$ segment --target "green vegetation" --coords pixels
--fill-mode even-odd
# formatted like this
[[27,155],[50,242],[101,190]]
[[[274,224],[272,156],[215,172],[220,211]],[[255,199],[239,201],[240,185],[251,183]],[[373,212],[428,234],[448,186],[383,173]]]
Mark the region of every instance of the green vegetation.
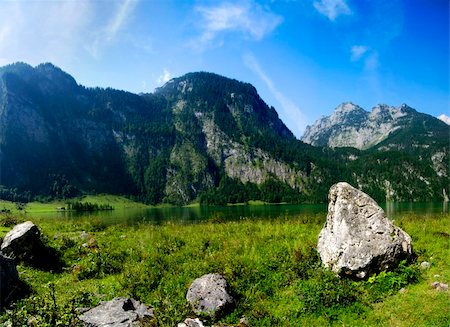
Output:
[[[19,265],[20,278],[31,287],[32,293],[0,316],[0,324],[9,321],[15,326],[76,326],[76,307],[89,307],[118,296],[130,296],[154,307],[160,326],[174,326],[186,318],[195,316],[186,303],[185,295],[191,281],[204,274],[213,272],[222,273],[229,282],[237,300],[236,308],[216,321],[209,322],[236,325],[242,316],[248,317],[251,326],[448,326],[450,314],[450,299],[447,292],[439,292],[428,286],[435,280],[449,282],[450,272],[448,261],[449,235],[449,215],[422,216],[406,215],[395,222],[412,236],[414,247],[418,255],[418,261],[410,266],[403,263],[394,271],[381,273],[370,277],[367,281],[357,282],[339,278],[322,267],[315,249],[318,234],[324,222],[324,215],[282,219],[257,221],[244,220],[229,222],[217,219],[208,222],[188,225],[171,223],[156,226],[147,224],[134,226],[116,225],[108,227],[99,221],[34,219],[45,237],[45,242],[59,252],[65,267],[61,273],[50,273]],[[2,237],[20,217],[3,214],[0,223],[0,233]],[[432,268],[421,272],[418,267],[421,261],[429,261]]]
[[112,208],[117,209],[140,208],[148,208],[149,206],[129,199],[122,196],[106,194],[102,194],[98,195],[89,195],[75,198],[69,201],[62,200],[58,200],[47,202],[41,202],[35,201],[24,204],[22,203],[15,203],[10,201],[0,200],[0,212],[3,210],[15,213],[24,212],[30,213],[49,212],[60,210],[62,208],[71,209],[67,207],[68,203],[75,203],[84,204],[89,203],[96,210],[105,210],[103,208],[109,210]]
[[71,201],[67,203],[67,210],[78,211],[76,212],[87,211],[93,211],[110,210],[114,210],[114,207],[109,204],[99,204],[88,202]]

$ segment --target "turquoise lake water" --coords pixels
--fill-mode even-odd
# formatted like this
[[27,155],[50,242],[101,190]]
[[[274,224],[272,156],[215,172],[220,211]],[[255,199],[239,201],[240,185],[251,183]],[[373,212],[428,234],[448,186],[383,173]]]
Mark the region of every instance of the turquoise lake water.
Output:
[[[327,204],[303,204],[299,205],[283,204],[266,205],[214,206],[150,208],[142,209],[125,209],[108,211],[88,212],[54,212],[29,214],[30,217],[37,216],[41,217],[68,219],[88,218],[99,219],[108,224],[123,223],[131,225],[141,223],[165,223],[171,221],[177,222],[192,223],[213,219],[226,221],[230,220],[251,219],[275,219],[279,218],[290,219],[299,219],[303,218],[324,220],[327,212]],[[389,217],[394,219],[400,215],[407,214],[429,215],[442,214],[449,214],[449,203],[435,202],[428,203],[385,203],[381,205]]]

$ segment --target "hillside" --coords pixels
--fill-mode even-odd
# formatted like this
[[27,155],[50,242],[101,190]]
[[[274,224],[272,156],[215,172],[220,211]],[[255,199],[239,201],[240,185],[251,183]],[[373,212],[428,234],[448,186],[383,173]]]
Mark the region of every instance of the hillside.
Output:
[[[383,200],[390,193],[394,199],[409,200],[442,199],[442,189],[448,187],[448,150],[434,153],[434,161],[416,158],[417,148],[393,147],[384,140],[376,153],[364,152],[354,149],[334,149],[309,145],[297,140],[278,117],[276,110],[265,103],[252,85],[207,72],[191,73],[171,80],[153,93],[140,95],[112,89],[86,88],[80,85],[69,75],[51,64],[43,64],[33,68],[26,64],[20,63],[0,68],[0,198],[25,202],[32,199],[66,198],[81,194],[98,193],[123,194],[151,204],[165,202],[183,205],[197,199],[206,204],[220,204],[258,199],[270,202],[324,202],[329,186],[344,179]],[[419,149],[431,144],[446,145],[449,141],[433,135]],[[405,139],[405,135],[392,133],[399,140]],[[427,136],[428,129],[424,128],[421,135]]]

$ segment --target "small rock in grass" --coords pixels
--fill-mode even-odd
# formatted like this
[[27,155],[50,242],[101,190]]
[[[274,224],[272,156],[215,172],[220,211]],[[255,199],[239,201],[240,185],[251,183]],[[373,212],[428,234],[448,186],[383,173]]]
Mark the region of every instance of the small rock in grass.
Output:
[[421,263],[420,266],[421,269],[428,269],[432,266],[431,265],[429,262],[425,261]]
[[406,288],[401,288],[399,291],[400,294],[404,294],[408,292]]
[[80,234],[80,238],[83,240],[87,240],[89,236],[89,235],[86,231],[82,231]]
[[201,277],[196,279],[190,286],[186,296],[187,301],[189,302],[194,312],[198,314],[206,314],[212,317],[221,315],[227,309],[234,304],[234,299],[228,292],[228,284],[224,277],[219,274],[206,274]]
[[182,323],[180,323],[176,326],[179,327],[205,327],[203,323],[198,318],[192,319],[193,318],[188,318]]
[[244,317],[242,317],[239,321],[239,326],[242,327],[247,327],[249,326],[249,322],[248,318]]
[[447,291],[448,289],[448,284],[443,283],[435,281],[431,285],[431,287],[437,290],[438,291]]
[[107,302],[103,302],[99,305],[82,314],[79,318],[84,324],[87,327],[133,327],[142,325],[147,326],[154,322],[155,317],[154,314],[153,309],[133,299],[128,299],[119,297]]

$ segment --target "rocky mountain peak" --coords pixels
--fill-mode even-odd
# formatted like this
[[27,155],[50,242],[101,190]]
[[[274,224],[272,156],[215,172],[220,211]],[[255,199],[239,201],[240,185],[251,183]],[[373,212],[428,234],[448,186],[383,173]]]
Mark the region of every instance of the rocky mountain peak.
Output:
[[344,147],[354,147],[360,149],[367,149],[382,142],[391,136],[394,132],[409,129],[414,133],[414,127],[415,121],[430,121],[430,127],[436,124],[431,116],[419,113],[414,109],[405,104],[396,107],[385,104],[378,104],[369,112],[350,102],[346,102],[338,106],[330,116],[319,119],[312,125],[307,127],[302,138],[304,142],[317,146]]
[[345,102],[336,107],[334,114],[342,114],[347,113],[347,114],[355,111],[359,111],[363,110],[364,111],[360,106],[356,105],[351,102]]

